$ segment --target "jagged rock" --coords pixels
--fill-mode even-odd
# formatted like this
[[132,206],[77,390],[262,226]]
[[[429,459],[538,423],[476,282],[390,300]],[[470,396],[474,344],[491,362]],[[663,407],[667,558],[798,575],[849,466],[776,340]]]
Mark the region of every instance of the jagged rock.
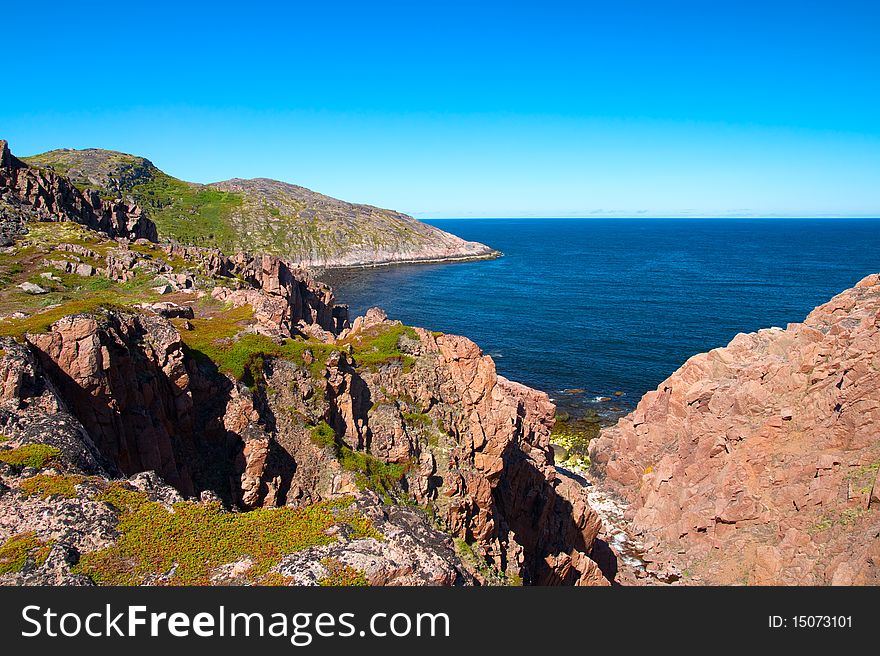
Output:
[[605,487],[631,503],[627,514],[637,535],[646,538],[654,559],[711,583],[793,584],[880,583],[880,516],[871,502],[880,455],[877,428],[880,417],[880,278],[873,274],[814,310],[803,323],[736,336],[728,346],[694,356],[656,389],[643,397],[635,411],[604,431],[589,447],[595,472]]
[[[498,377],[492,360],[468,339],[407,329],[398,341],[404,355],[364,366],[357,363],[352,341],[369,331],[401,327],[376,308],[350,326],[347,307],[335,304],[332,290],[282,258],[240,253],[229,257],[216,251],[170,245],[143,257],[121,237],[118,245],[94,250],[77,244],[60,244],[64,259],[49,260],[62,271],[125,281],[142,270],[164,282],[161,292],[191,290],[195,301],[217,280],[212,296],[234,306],[250,305],[254,317],[242,320],[242,332],[270,335],[277,344],[308,336],[333,347],[312,344],[301,359],[260,354],[246,362],[246,376],[232,376],[217,363],[186,350],[170,318],[196,319],[193,307],[169,302],[149,304],[139,314],[109,308],[57,320],[47,332],[26,334],[23,345],[6,339],[0,357],[0,426],[20,444],[39,442],[59,448],[59,471],[105,479],[131,475],[130,485],[170,508],[185,498],[247,510],[285,505],[297,507],[359,493],[385,475],[402,478],[390,495],[404,495],[430,509],[442,530],[471,544],[476,556],[506,574],[540,584],[606,583],[590,556],[599,525],[580,484],[556,474],[548,441],[555,409],[546,395]],[[325,556],[357,563],[375,583],[473,583],[453,552],[448,539],[429,527],[423,510],[386,509],[371,512],[378,522],[389,522],[390,540],[334,545]],[[105,546],[116,537],[103,529],[118,517],[78,495],[67,502],[30,496],[24,503],[13,486],[10,504],[28,516],[11,513],[6,535],[35,527],[39,514],[79,516],[81,532],[64,532],[50,523],[40,539],[60,540],[81,552]],[[215,582],[233,580],[248,569],[243,561],[214,573]],[[312,433],[325,420],[336,434],[334,439]],[[51,180],[59,195],[67,182],[33,170]],[[173,271],[182,258],[195,274]],[[33,478],[39,470],[24,468],[16,477]],[[59,207],[57,195],[43,201]],[[363,508],[380,505],[374,497]],[[103,257],[107,268],[92,265]]]
[[127,475],[153,469],[189,496],[195,493],[188,466],[192,445],[192,399],[180,335],[165,319],[143,315],[124,315],[110,312],[101,324],[94,317],[80,316],[67,317],[55,323],[49,333],[28,335],[28,341],[36,351],[49,378],[63,395],[102,453]]
[[235,277],[248,283],[250,287],[242,289],[231,289],[227,287],[217,287],[211,292],[214,297],[238,306],[248,304],[253,308],[258,324],[265,334],[298,335],[302,326],[324,341],[329,341],[348,326],[348,307],[335,304],[332,289],[315,281],[309,273],[280,258],[266,255],[256,257],[241,253],[228,257],[217,251],[170,245],[168,249],[169,254],[191,261],[200,262],[212,276]]
[[140,208],[121,200],[105,201],[95,192],[90,191],[80,192],[69,179],[50,170],[31,167],[15,157],[10,152],[6,141],[0,139],[0,196],[7,215],[11,207],[20,208],[39,221],[72,221],[104,233],[111,237],[146,238],[154,242],[158,238],[155,224],[144,216]]

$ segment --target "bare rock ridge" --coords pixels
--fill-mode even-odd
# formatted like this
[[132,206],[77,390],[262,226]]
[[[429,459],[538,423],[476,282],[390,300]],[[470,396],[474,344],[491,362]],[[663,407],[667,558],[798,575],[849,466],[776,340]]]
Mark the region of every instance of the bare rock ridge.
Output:
[[52,171],[30,167],[12,155],[5,140],[0,140],[0,240],[8,245],[12,236],[22,231],[24,222],[28,216],[35,216],[37,220],[51,221],[66,220],[81,224],[104,233],[111,237],[141,238],[157,241],[156,226],[144,216],[142,210],[135,204],[126,202],[119,198],[112,200],[102,198],[98,192],[90,189],[79,190],[67,178]]
[[[581,484],[555,470],[549,440],[556,409],[545,394],[499,377],[493,361],[468,339],[404,326],[376,308],[350,322],[347,307],[336,304],[331,289],[289,260],[274,255],[226,254],[216,249],[151,242],[150,220],[135,210],[116,221],[63,176],[21,164],[3,149],[3,202],[22,210],[21,229],[12,232],[0,266],[11,283],[0,292],[0,307],[17,309],[0,320],[0,584],[346,583],[451,585],[508,582],[549,585],[608,585],[593,557],[600,526]],[[16,281],[40,279],[53,303],[38,302]],[[195,516],[171,547],[160,535]],[[58,229],[44,230],[45,221],[62,221]],[[247,530],[248,539],[237,542],[236,530]],[[219,552],[215,533],[226,533]]]
[[810,313],[803,323],[736,336],[728,346],[694,356],[656,389],[644,396],[635,411],[601,434],[590,447],[594,471],[604,487],[628,502],[631,530],[649,546],[649,557],[660,568],[673,568],[687,581],[717,584],[880,584],[880,330],[880,276],[871,275]]
[[79,188],[97,189],[104,195],[125,198],[138,205],[157,226],[159,237],[185,245],[218,248],[229,254],[239,251],[259,252],[284,257],[299,266],[316,267],[352,267],[411,262],[458,261],[496,257],[499,253],[485,245],[464,240],[396,211],[342,201],[298,186],[264,178],[250,180],[236,179],[205,185],[184,182],[166,174],[142,157],[100,149],[70,150],[53,150],[27,159],[28,164],[68,176]]

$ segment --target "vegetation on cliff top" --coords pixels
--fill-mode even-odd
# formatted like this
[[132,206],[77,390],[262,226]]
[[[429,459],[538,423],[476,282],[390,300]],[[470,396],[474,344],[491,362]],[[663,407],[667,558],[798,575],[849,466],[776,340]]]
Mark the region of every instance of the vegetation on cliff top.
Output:
[[403,325],[397,325],[379,324],[358,333],[341,341],[342,346],[350,345],[352,354],[358,365],[373,369],[381,365],[396,361],[401,363],[407,372],[416,361],[413,357],[403,352],[400,347],[401,338],[407,338],[411,340],[418,340],[418,336],[413,328]]
[[120,536],[116,543],[104,549],[84,554],[75,570],[102,585],[138,585],[159,579],[170,585],[196,585],[209,583],[212,572],[219,567],[249,559],[251,564],[247,571],[248,580],[259,582],[285,555],[313,546],[333,543],[337,538],[327,529],[340,525],[350,526],[349,539],[372,537],[378,539],[383,538],[367,519],[352,509],[350,498],[322,502],[298,509],[287,508],[259,509],[243,513],[224,512],[220,504],[176,503],[171,511],[158,502],[150,501],[146,495],[118,483],[110,486],[95,499],[107,502],[120,511],[118,529]]
[[[48,260],[89,264],[97,268],[106,266],[106,262],[83,254],[74,254],[56,248],[65,243],[86,248],[103,258],[120,244],[71,222],[30,224],[27,236],[14,251],[0,254],[0,278],[4,283],[0,291],[0,312],[21,312],[28,315],[20,318],[7,317],[0,321],[0,336],[8,336],[20,339],[27,333],[46,333],[52,324],[63,317],[79,314],[99,315],[110,309],[134,312],[133,304],[158,300],[161,296],[152,289],[157,284],[153,275],[136,270],[127,282],[116,282],[102,275],[85,276],[74,273],[65,273],[51,266]],[[25,282],[34,283],[43,289],[44,293],[32,296],[17,286]]]
[[136,202],[144,208],[155,223],[161,235],[167,235],[182,243],[198,246],[218,248],[227,253],[242,249],[242,239],[233,228],[232,213],[241,208],[243,200],[241,195],[201,185],[196,185],[182,181],[156,170],[150,178],[132,187],[130,191]]
[[20,488],[24,496],[38,496],[44,499],[54,496],[65,498],[73,498],[77,496],[76,486],[86,481],[88,477],[80,475],[60,475],[39,474],[21,481]]
[[337,559],[333,558],[325,558],[320,562],[328,571],[327,575],[318,582],[322,586],[368,586],[369,584],[364,572],[341,562]]
[[0,461],[16,467],[27,467],[39,469],[57,460],[61,455],[61,451],[57,448],[43,444],[33,443],[10,449],[0,451]]
[[0,548],[0,575],[22,571],[30,558],[32,558],[34,566],[40,567],[47,559],[53,543],[38,539],[33,531],[11,536]]
[[193,357],[213,363],[222,372],[252,387],[262,381],[262,371],[265,361],[271,358],[285,359],[307,368],[314,379],[322,379],[326,372],[326,363],[333,351],[339,351],[350,347],[350,354],[357,365],[372,368],[399,361],[407,371],[414,362],[414,358],[401,351],[400,344],[401,337],[418,338],[411,327],[382,325],[336,344],[327,344],[314,339],[292,338],[277,340],[264,335],[250,333],[241,335],[253,321],[253,310],[247,305],[217,311],[211,316],[189,320],[191,330],[181,330],[181,338]]

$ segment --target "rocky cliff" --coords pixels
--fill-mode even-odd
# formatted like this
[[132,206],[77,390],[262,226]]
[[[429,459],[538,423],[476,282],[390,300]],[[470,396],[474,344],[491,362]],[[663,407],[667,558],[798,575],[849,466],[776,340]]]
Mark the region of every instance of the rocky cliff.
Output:
[[241,180],[237,179],[206,185],[188,183],[165,174],[144,158],[106,150],[89,149],[85,150],[55,150],[26,159],[30,164],[67,176],[80,188],[97,189],[109,198],[125,197],[138,204],[158,227],[160,237],[188,245],[218,248],[229,254],[239,251],[258,252],[282,256],[300,266],[319,267],[365,266],[401,262],[457,261],[498,256],[497,252],[482,244],[466,241],[399,212],[335,199],[302,187],[268,179]]
[[0,140],[0,244],[9,245],[15,236],[24,232],[24,223],[30,219],[45,221],[70,221],[95,229],[111,237],[142,238],[154,241],[158,238],[155,225],[143,216],[142,210],[135,204],[124,201],[120,197],[104,198],[96,191],[87,187],[80,190],[67,178],[50,170],[29,166],[11,154],[6,141]]
[[627,518],[633,531],[645,544],[656,569],[676,572],[686,582],[721,584],[880,584],[880,329],[880,278],[873,274],[816,309],[801,323],[737,336],[728,346],[695,356],[640,402],[636,410],[590,444],[593,470],[603,487],[628,502]]
[[[0,401],[0,583],[121,584],[247,583],[268,584],[608,584],[593,558],[600,526],[580,483],[554,469],[549,439],[555,408],[546,395],[497,376],[493,361],[468,339],[401,325],[376,308],[350,323],[346,307],[337,305],[330,289],[288,259],[131,239],[111,223],[90,224],[67,212],[83,195],[64,177],[40,171],[64,204],[28,204],[28,221],[0,258]],[[16,164],[15,180],[38,173]]]

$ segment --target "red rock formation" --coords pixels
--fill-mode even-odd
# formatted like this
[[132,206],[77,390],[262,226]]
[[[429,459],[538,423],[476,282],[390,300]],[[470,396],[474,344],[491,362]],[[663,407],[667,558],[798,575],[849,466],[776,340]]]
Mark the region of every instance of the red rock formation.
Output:
[[121,237],[132,239],[144,238],[154,242],[158,239],[156,225],[147,218],[139,207],[119,199],[108,201],[101,199],[98,193],[90,190],[80,192],[69,179],[50,170],[30,167],[11,154],[6,141],[0,140],[0,205],[24,208],[39,221],[72,221],[104,233],[112,238]]
[[803,323],[736,336],[728,346],[695,356],[640,402],[636,410],[594,441],[590,449],[596,473],[604,479],[604,485],[631,503],[628,513],[634,530],[653,549],[650,557],[671,564],[701,582],[728,584],[880,584],[880,513],[876,495],[880,453],[880,278],[873,274],[810,313]]
[[[586,491],[579,483],[556,474],[548,441],[556,409],[545,394],[497,376],[494,362],[467,338],[416,329],[417,340],[407,342],[406,349],[415,362],[408,372],[401,365],[357,370],[343,353],[336,352],[327,364],[326,396],[330,406],[329,420],[339,437],[352,449],[365,451],[387,462],[410,464],[406,477],[408,491],[421,503],[431,504],[446,531],[476,545],[479,552],[503,571],[520,576],[532,584],[608,584],[589,556],[599,529],[599,520],[586,503]],[[379,310],[357,320],[347,338],[384,323],[393,327]],[[405,424],[400,404],[410,413],[429,410],[433,428],[420,428]]]
[[[388,470],[404,477],[391,493],[429,507],[437,523],[502,572],[536,584],[608,584],[590,557],[600,524],[580,484],[555,472],[549,441],[555,410],[547,395],[498,377],[492,360],[467,338],[408,330],[399,332],[400,355],[362,365],[353,342],[366,330],[366,344],[383,330],[401,329],[375,309],[349,329],[346,308],[334,305],[332,291],[280,258],[239,254],[230,258],[214,251],[169,246],[166,251],[200,273],[176,272],[167,262],[120,247],[105,257],[108,267],[89,272],[122,280],[135,268],[158,275],[183,293],[197,294],[223,277],[226,286],[213,288],[216,299],[253,307],[255,323],[241,329],[279,337],[307,335],[336,346],[333,352],[320,345],[302,354],[278,359],[265,354],[253,361],[263,368],[250,387],[219,371],[216,363],[189,357],[169,316],[194,318],[199,304],[143,303],[140,314],[108,310],[62,318],[46,333],[26,335],[29,351],[0,370],[0,388],[10,404],[25,403],[23,389],[41,378],[53,391],[41,396],[53,416],[70,417],[70,431],[56,424],[46,442],[62,435],[94,461],[87,471],[131,475],[153,470],[185,496],[205,495],[245,509],[302,504],[361,492],[366,480],[378,490],[369,469],[395,464]],[[392,548],[365,544],[357,559],[381,558],[385,565],[372,574],[376,581],[460,582],[461,574],[434,544],[426,554],[419,540],[404,549],[402,539]],[[413,569],[424,556],[437,570],[426,579]],[[335,430],[335,441],[311,434],[324,420]],[[57,248],[97,260],[98,253],[72,244]],[[24,422],[21,408],[13,408],[10,421]]]
[[28,342],[36,350],[44,370],[72,411],[82,423],[101,453],[127,475],[150,470],[155,471],[186,495],[194,494],[195,490],[187,462],[193,451],[192,400],[182,344],[178,333],[167,321],[151,316],[109,314],[101,323],[89,316],[71,316],[56,322],[49,333],[28,335]]
[[238,305],[248,304],[252,306],[262,329],[268,334],[280,334],[287,336],[300,333],[328,341],[348,327],[348,306],[335,304],[332,288],[315,280],[308,271],[294,267],[290,262],[276,256],[239,253],[229,257],[216,250],[168,244],[164,247],[168,254],[195,263],[201,264],[209,276],[220,278],[238,278],[248,286],[235,290],[219,287],[213,291],[216,298]]

